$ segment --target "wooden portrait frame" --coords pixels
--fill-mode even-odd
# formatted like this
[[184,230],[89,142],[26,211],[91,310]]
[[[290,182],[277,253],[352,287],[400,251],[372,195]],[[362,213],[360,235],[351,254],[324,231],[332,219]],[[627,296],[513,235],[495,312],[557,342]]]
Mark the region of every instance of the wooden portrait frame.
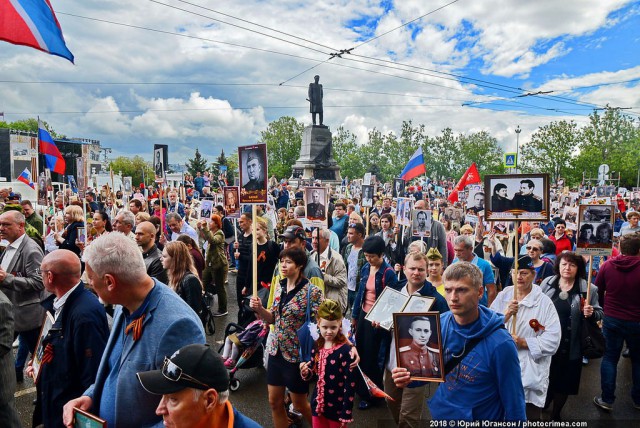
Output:
[[[445,382],[445,376],[444,371],[443,344],[440,323],[440,313],[436,311],[429,311],[424,313],[414,313],[410,312],[402,313],[394,313],[394,334],[396,349],[396,358],[397,366],[409,370],[411,374],[410,378],[411,380],[431,382]],[[428,358],[432,366],[430,373],[417,372],[420,365],[420,361],[417,357],[413,358],[419,351],[415,348],[414,339],[410,331],[411,325],[417,317],[419,319],[426,318],[429,320],[431,333],[426,346],[428,354]]]
[[385,287],[366,316],[365,319],[371,322],[374,321],[380,323],[380,327],[386,330],[390,330],[393,326],[393,314],[396,312],[401,312],[409,297],[398,291],[390,287]]
[[[486,175],[484,179],[485,201],[485,221],[548,221],[550,212],[549,187],[549,174],[512,174],[510,175]],[[507,197],[503,201],[493,198],[494,192],[500,191],[494,187],[501,184],[507,187]],[[525,180],[534,184],[531,197],[520,193],[521,182]],[[540,209],[534,206],[540,204]],[[526,187],[531,188],[528,182]],[[512,195],[510,200],[508,194]],[[526,208],[527,204],[532,206]]]
[[73,424],[74,428],[107,428],[107,424],[106,420],[104,420],[88,412],[79,409],[75,407],[73,409]]

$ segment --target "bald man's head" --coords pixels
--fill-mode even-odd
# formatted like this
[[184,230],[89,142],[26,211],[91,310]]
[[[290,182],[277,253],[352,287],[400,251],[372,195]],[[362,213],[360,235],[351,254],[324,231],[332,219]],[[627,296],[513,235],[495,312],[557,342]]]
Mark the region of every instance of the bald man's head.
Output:
[[155,243],[156,229],[155,225],[148,221],[144,221],[136,226],[135,237],[136,242],[141,249],[145,252],[152,248]]
[[418,200],[414,205],[414,209],[427,209],[427,208],[425,200]]
[[66,249],[58,249],[46,255],[41,262],[41,270],[45,287],[49,292],[53,293],[59,298],[79,282],[81,277],[81,265],[80,260],[76,254]]

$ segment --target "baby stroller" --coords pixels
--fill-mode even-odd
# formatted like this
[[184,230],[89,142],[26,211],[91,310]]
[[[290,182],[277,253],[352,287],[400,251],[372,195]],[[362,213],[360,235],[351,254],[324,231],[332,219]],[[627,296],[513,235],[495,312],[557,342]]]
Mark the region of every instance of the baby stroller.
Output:
[[[236,371],[241,368],[246,369],[264,366],[263,365],[264,348],[269,329],[260,321],[255,319],[244,327],[235,323],[229,323],[225,329],[225,343],[229,340],[236,346],[241,347],[241,353],[235,365],[229,372],[229,388],[232,392],[238,390],[240,386],[240,380],[235,377]],[[219,353],[222,354],[224,344],[219,348]]]

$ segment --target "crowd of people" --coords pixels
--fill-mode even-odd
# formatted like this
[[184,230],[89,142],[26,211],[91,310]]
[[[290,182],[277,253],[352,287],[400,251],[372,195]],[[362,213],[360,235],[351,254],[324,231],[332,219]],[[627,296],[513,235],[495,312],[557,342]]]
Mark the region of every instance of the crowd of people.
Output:
[[[0,426],[21,427],[14,401],[15,383],[32,376],[37,390],[32,426],[72,426],[75,408],[95,415],[112,427],[169,426],[260,426],[230,403],[229,385],[240,356],[256,340],[263,340],[268,404],[275,428],[289,427],[295,415],[313,427],[339,427],[358,422],[353,407],[362,411],[385,404],[398,427],[420,427],[426,405],[433,420],[563,420],[562,410],[569,396],[578,394],[584,358],[582,340],[587,323],[602,331],[606,343],[601,362],[601,393],[592,400],[599,409],[611,413],[616,397],[617,366],[621,355],[630,357],[633,375],[632,400],[638,410],[640,402],[640,214],[620,196],[615,202],[612,255],[589,258],[576,253],[577,226],[567,213],[596,192],[587,186],[577,189],[549,188],[550,221],[483,222],[484,196],[450,203],[446,198],[454,182],[420,179],[405,186],[401,194],[389,183],[366,184],[357,179],[329,187],[318,181],[291,183],[271,177],[268,184],[269,203],[252,210],[233,201],[232,214],[226,210],[222,190],[207,172],[186,179],[180,189],[133,188],[131,194],[100,192],[88,188],[84,201],[70,191],[59,192],[49,206],[38,205],[5,188],[0,190]],[[428,317],[416,318],[410,329],[414,339],[403,358],[427,363],[399,363],[394,331],[366,318],[387,286],[406,296],[433,297],[431,310],[440,314],[441,350],[430,349],[428,337],[436,327]],[[240,323],[247,331],[226,338],[222,357],[207,345],[205,326],[209,317]],[[432,214],[417,221],[428,233],[413,233],[411,225],[399,219],[398,197],[411,199],[412,209]],[[429,397],[428,382],[411,379],[420,370],[443,374],[444,383]],[[239,316],[231,320],[228,298],[235,299]],[[363,208],[362,187],[375,189]],[[305,200],[305,187],[325,188]],[[307,330],[313,330],[313,344],[307,353]],[[324,227],[309,227],[317,219],[327,219]],[[210,200],[211,210],[199,210],[204,200]],[[493,198],[506,197],[497,188]],[[433,356],[442,352],[443,365]]]

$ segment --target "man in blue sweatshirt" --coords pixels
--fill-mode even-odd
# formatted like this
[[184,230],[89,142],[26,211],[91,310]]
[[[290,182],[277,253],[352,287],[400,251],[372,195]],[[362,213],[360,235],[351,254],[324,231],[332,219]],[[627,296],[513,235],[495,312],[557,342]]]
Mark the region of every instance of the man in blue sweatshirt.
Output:
[[[450,311],[441,315],[441,324],[445,373],[445,383],[441,384],[428,404],[433,420],[499,421],[510,420],[525,420],[525,401],[517,350],[513,340],[505,328],[503,316],[478,304],[484,293],[481,271],[469,262],[458,262],[445,269],[444,278],[446,298]],[[409,384],[410,374],[406,368],[395,368],[392,373],[396,386],[403,387]]]

